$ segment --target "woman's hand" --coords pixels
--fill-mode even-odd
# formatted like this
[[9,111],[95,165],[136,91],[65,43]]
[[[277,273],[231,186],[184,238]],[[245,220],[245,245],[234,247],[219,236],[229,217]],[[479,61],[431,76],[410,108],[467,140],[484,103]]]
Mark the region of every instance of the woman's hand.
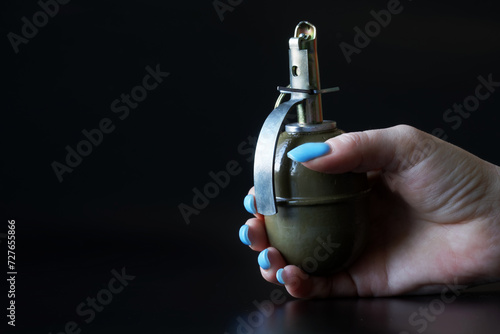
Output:
[[[291,295],[300,298],[339,296],[387,296],[413,292],[419,293],[436,291],[446,284],[472,284],[500,280],[500,168],[481,159],[455,146],[409,126],[400,125],[392,128],[344,134],[324,142],[330,147],[317,154],[328,153],[303,163],[310,169],[325,173],[368,172],[372,184],[369,233],[367,246],[356,262],[346,270],[328,277],[309,276],[296,266],[287,265],[277,249],[270,246],[267,238],[263,216],[256,213],[253,188],[245,199],[245,208],[256,215],[240,228],[240,239],[254,250],[260,252],[259,259],[262,275],[268,282],[284,284]],[[312,154],[299,147],[289,153],[297,161],[309,160]]]

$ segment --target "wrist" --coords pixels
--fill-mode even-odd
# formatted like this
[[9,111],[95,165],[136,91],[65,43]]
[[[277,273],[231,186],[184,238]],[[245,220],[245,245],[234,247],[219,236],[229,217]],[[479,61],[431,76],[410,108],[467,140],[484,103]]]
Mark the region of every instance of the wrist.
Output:
[[495,171],[492,182],[493,185],[492,190],[491,198],[492,204],[492,212],[490,218],[490,222],[491,230],[493,241],[491,244],[491,250],[493,254],[492,265],[492,271],[490,272],[490,276],[494,282],[500,281],[500,167],[498,166],[492,165]]

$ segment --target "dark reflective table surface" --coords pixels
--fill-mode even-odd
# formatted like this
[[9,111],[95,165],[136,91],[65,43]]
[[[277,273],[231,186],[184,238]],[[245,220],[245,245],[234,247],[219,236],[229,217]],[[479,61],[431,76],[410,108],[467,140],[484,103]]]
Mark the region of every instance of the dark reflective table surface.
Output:
[[359,298],[320,300],[292,300],[273,308],[263,304],[251,312],[245,313],[238,317],[229,328],[228,333],[362,333],[396,333],[401,334],[424,333],[498,333],[500,326],[500,290],[488,292],[464,292],[454,298],[452,294],[444,296],[437,295],[383,298]]

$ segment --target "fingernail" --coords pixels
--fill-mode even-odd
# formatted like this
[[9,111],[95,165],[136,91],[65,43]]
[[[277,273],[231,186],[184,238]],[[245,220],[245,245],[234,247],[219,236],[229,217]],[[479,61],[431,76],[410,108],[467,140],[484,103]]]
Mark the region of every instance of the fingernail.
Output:
[[257,212],[256,207],[255,209],[254,196],[250,194],[244,198],[244,206],[247,211],[252,214],[256,214]]
[[268,257],[268,249],[264,249],[259,255],[258,258],[258,262],[261,268],[265,269],[265,270],[269,269],[271,265],[269,260]]
[[285,284],[283,280],[282,276],[284,269],[279,269],[276,274],[276,277],[279,283],[284,284]]
[[325,143],[306,143],[295,148],[287,153],[287,156],[291,159],[298,162],[306,162],[318,157],[322,156],[330,152],[330,146]]
[[240,230],[239,231],[239,237],[242,243],[249,246],[251,245],[248,235],[249,226],[245,224],[246,225],[241,226]]

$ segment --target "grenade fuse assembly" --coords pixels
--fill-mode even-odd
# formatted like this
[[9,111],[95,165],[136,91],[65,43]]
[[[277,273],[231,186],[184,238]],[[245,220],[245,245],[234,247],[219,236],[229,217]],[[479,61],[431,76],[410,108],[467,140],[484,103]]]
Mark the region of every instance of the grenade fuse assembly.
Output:
[[[352,263],[363,249],[367,228],[367,196],[369,189],[365,173],[324,174],[305,168],[302,164],[288,158],[287,153],[296,147],[308,142],[322,142],[343,133],[333,121],[323,120],[321,94],[339,91],[338,87],[327,89],[321,89],[320,84],[317,51],[316,27],[305,21],[297,25],[294,36],[289,41],[289,62],[290,86],[277,88],[282,92],[274,109],[265,120],[259,136],[255,155],[254,170],[255,195],[258,212],[265,216],[265,224],[270,244],[279,250],[288,264],[296,265],[312,275],[324,275],[344,269]],[[286,117],[294,109],[297,114],[297,122],[284,125]],[[282,103],[282,99],[285,94],[290,94],[290,99]]]

